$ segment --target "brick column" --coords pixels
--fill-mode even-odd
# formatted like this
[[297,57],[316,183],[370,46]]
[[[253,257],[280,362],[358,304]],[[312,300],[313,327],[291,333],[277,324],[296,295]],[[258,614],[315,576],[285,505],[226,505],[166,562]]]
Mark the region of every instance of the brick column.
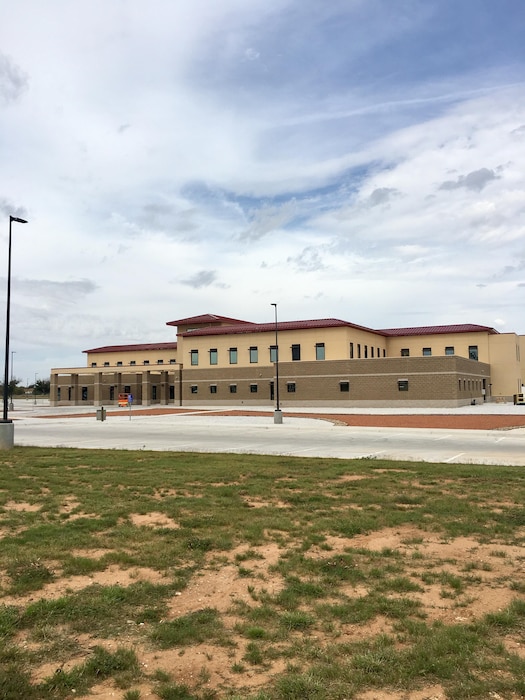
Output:
[[160,374],[160,404],[167,405],[169,401],[169,392],[168,375],[167,371],[163,370]]
[[147,406],[151,405],[151,373],[148,369],[142,373],[142,405]]
[[99,406],[103,404],[102,397],[102,372],[97,372],[94,376],[94,405]]
[[80,401],[79,394],[79,375],[76,373],[72,373],[71,378],[72,395],[71,397],[73,405],[79,405]]
[[50,406],[56,406],[58,402],[57,390],[58,386],[58,374],[53,374],[52,372],[50,380]]

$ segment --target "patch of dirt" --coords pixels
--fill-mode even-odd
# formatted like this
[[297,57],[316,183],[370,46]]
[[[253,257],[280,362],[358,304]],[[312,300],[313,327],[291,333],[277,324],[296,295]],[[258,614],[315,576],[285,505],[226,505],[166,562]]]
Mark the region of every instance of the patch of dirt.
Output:
[[181,526],[168,516],[160,512],[149,512],[145,514],[130,514],[130,519],[133,525],[140,527],[140,526],[147,527],[169,529],[177,529]]
[[41,505],[37,504],[33,504],[26,502],[21,502],[9,501],[3,506],[4,510],[10,511],[21,512],[37,512],[41,509]]

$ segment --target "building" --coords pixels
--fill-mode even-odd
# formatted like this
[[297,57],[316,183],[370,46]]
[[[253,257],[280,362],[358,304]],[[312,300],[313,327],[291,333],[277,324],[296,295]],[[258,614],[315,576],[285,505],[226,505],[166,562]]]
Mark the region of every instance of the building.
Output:
[[279,394],[281,406],[458,406],[489,400],[512,401],[514,395],[522,393],[525,376],[525,336],[499,332],[490,327],[472,324],[381,329],[375,330],[334,318],[260,324],[209,314],[169,321],[168,326],[177,327],[177,342],[168,343],[107,346],[86,350],[87,366],[82,368],[61,368],[51,370],[51,405],[117,405],[119,395],[129,394],[136,405],[269,405],[276,399],[276,365],[278,341]]

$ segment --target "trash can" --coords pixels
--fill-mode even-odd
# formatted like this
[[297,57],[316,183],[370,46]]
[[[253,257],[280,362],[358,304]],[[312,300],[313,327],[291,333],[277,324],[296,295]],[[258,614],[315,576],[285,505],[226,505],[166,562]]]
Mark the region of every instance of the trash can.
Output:
[[104,407],[100,407],[96,409],[96,419],[102,421],[106,420],[106,410]]

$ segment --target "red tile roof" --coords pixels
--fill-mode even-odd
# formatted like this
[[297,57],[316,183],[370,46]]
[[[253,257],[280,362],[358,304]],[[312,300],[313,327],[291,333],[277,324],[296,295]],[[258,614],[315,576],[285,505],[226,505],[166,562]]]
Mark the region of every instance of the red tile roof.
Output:
[[473,324],[458,324],[454,325],[429,326],[417,327],[382,329],[380,333],[386,336],[394,337],[428,335],[458,333],[471,333],[482,332],[492,334],[498,334],[498,331],[490,327]]
[[[275,323],[239,323],[232,326],[218,326],[199,328],[182,333],[183,337],[195,336],[218,335],[241,334],[264,332],[275,331]],[[337,319],[330,318],[328,319],[320,319],[297,321],[278,322],[277,327],[278,331],[300,330],[309,329],[335,327],[347,327],[362,330],[381,335],[383,335],[381,331],[377,331],[348,322]]]
[[185,318],[168,322],[165,324],[170,326],[187,325],[216,324],[227,322],[230,324],[248,324],[249,322],[212,314],[204,314],[196,316]]
[[104,346],[82,351],[85,353],[102,353],[115,352],[134,351],[177,350],[177,342],[167,342],[165,343],[150,343],[136,344],[120,345]]

